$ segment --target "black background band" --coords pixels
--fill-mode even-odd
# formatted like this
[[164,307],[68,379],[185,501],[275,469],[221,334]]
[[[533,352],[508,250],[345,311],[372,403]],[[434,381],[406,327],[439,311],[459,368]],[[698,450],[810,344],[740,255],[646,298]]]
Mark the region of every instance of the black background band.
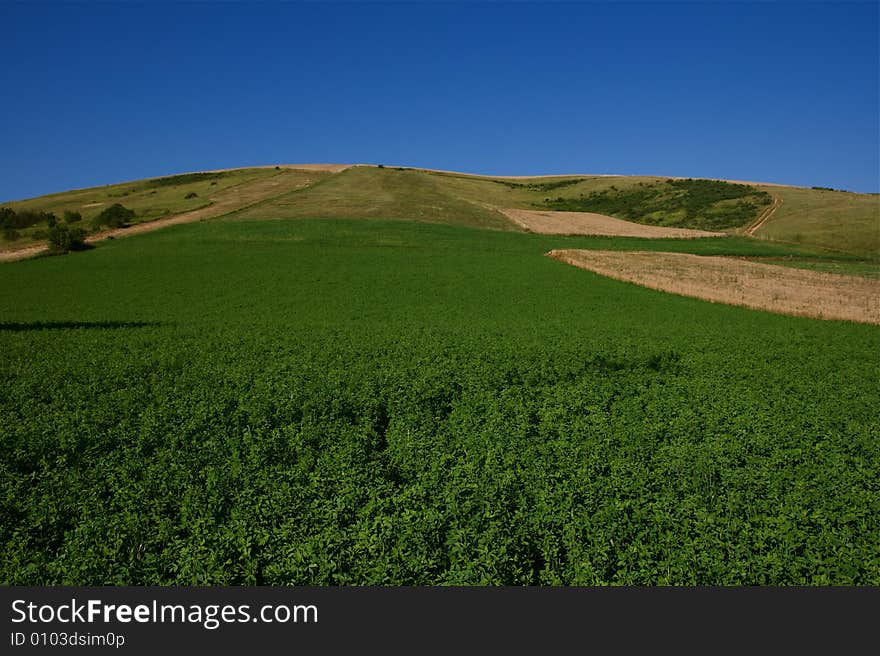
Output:
[[[464,652],[510,650],[516,653],[601,653],[714,652],[721,648],[742,650],[746,653],[791,653],[795,648],[841,654],[841,650],[876,650],[874,625],[880,600],[880,588],[335,588],[252,588],[0,587],[5,631],[0,644],[0,653],[116,652],[129,654],[238,652],[331,653],[348,652],[417,653],[423,651]],[[50,605],[69,604],[73,598],[81,605],[95,598],[106,604],[158,604],[250,606],[253,614],[265,604],[314,605],[318,610],[318,621],[277,623],[223,623],[213,631],[198,623],[57,623],[14,622],[13,601]],[[123,646],[33,647],[31,641],[50,641],[52,632],[88,636],[123,635]]]

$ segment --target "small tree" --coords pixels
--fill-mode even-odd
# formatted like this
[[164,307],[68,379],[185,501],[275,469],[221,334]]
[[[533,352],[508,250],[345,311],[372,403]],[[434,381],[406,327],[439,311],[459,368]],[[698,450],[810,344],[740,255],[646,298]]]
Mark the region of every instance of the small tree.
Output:
[[0,228],[9,229],[17,227],[17,216],[14,210],[8,207],[0,207]]
[[78,212],[70,211],[68,210],[63,213],[63,218],[66,223],[71,224],[82,220],[82,215]]
[[87,247],[84,240],[85,236],[85,231],[80,228],[72,227],[66,224],[57,224],[50,228],[48,236],[49,250],[55,253],[65,253],[71,251],[83,250]]
[[115,203],[101,212],[93,221],[95,227],[100,227],[105,226],[113,228],[119,228],[124,227],[129,220],[135,217],[134,211],[125,207],[119,203]]

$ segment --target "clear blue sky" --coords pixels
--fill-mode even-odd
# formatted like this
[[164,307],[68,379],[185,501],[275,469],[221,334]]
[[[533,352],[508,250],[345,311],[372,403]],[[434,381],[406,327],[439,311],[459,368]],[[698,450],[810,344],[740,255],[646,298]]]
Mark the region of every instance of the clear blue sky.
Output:
[[186,171],[274,163],[377,163],[499,174],[607,173],[731,178],[880,192],[878,81],[878,3],[737,3],[395,4],[149,3],[11,3],[0,0],[2,96],[0,107],[0,201],[73,188]]

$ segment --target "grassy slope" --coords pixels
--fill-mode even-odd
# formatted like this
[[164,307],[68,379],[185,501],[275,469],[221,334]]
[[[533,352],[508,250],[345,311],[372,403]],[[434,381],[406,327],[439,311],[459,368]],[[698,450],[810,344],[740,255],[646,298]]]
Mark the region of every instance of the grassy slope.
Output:
[[622,189],[633,187],[641,183],[655,182],[662,179],[636,176],[626,177],[610,177],[598,176],[582,178],[577,184],[547,191],[515,185],[541,185],[560,181],[577,180],[578,176],[561,176],[550,178],[514,179],[516,180],[483,178],[456,174],[423,172],[449,193],[477,203],[485,203],[504,208],[533,209],[546,198],[559,196],[569,198],[607,188],[614,185]]
[[[199,179],[187,180],[184,174],[179,182],[171,185],[163,184],[161,178],[144,180],[63,192],[30,199],[0,204],[17,210],[31,210],[53,212],[60,220],[65,210],[80,212],[85,220],[79,225],[88,228],[92,219],[104,209],[115,203],[120,203],[136,212],[135,224],[211,205],[211,197],[217,194],[238,189],[245,192],[249,183],[275,178],[280,181],[279,192],[292,188],[308,180],[324,177],[327,173],[312,171],[284,170],[278,171],[271,168],[241,169],[219,173],[209,179]],[[13,242],[4,242],[0,237],[0,245],[18,247],[34,243],[33,234],[37,229],[45,231],[46,225],[42,224],[21,230],[21,238]],[[185,198],[191,192],[197,195],[193,198]]]
[[880,256],[880,195],[784,187],[764,187],[763,189],[782,198],[783,203],[766,224],[759,229],[756,236],[790,242],[815,245],[850,253],[876,257]]
[[87,253],[4,265],[0,301],[0,578],[3,583],[179,583],[183,584],[594,583],[880,583],[880,503],[876,363],[866,356],[880,349],[880,330],[874,327],[780,316],[667,295],[590,274],[543,257],[550,248],[676,249],[715,254],[786,256],[795,248],[741,239],[666,241],[556,237],[413,223],[305,220],[194,223],[107,244]]
[[232,219],[271,218],[369,218],[399,219],[513,230],[517,227],[496,211],[481,204],[464,199],[437,182],[433,176],[413,171],[371,167],[353,167],[303,191],[294,192],[234,215]]

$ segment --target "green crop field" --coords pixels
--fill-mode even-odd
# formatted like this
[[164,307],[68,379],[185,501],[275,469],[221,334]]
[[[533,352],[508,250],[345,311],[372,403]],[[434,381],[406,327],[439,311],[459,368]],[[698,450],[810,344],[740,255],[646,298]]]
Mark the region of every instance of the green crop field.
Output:
[[[822,262],[821,255],[793,246],[734,237],[683,241],[545,236],[434,223],[339,219],[284,221],[249,219],[193,223],[101,244],[92,251],[0,265],[0,581],[4,584],[721,584],[880,584],[880,369],[880,326],[789,317],[670,295],[601,277],[543,256],[550,248],[655,249]],[[332,194],[349,172],[327,177],[299,195]],[[541,191],[452,179],[437,186],[489,184],[500,194],[537,194]],[[489,226],[495,215],[473,212],[472,222]],[[276,220],[278,204],[266,203],[263,218]],[[552,193],[581,193],[574,184]]]

